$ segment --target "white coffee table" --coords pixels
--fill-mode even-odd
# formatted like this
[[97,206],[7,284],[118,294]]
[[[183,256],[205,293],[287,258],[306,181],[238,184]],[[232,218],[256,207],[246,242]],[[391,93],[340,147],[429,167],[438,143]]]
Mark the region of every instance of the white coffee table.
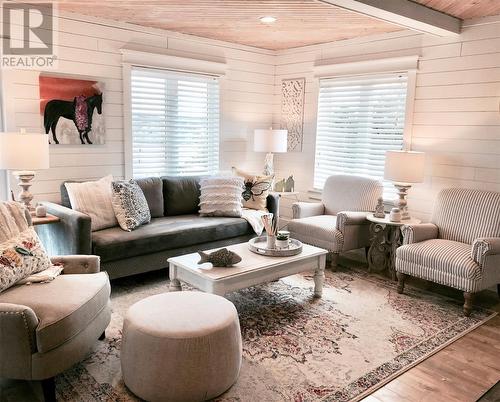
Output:
[[201,259],[197,253],[189,254],[168,259],[169,264],[170,286],[170,291],[181,291],[180,281],[183,281],[205,292],[219,295],[256,285],[265,283],[291,275],[307,271],[314,271],[314,296],[321,297],[324,278],[324,273],[327,250],[304,244],[302,253],[288,257],[270,257],[257,254],[249,250],[247,242],[226,247],[242,257],[241,262],[230,268],[214,267],[210,263],[196,264]]

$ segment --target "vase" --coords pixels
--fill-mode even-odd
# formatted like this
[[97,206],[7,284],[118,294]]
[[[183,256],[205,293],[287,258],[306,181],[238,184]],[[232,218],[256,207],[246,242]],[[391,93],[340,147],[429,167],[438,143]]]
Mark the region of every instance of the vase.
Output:
[[266,244],[267,249],[275,249],[276,247],[276,236],[274,235],[267,235]]

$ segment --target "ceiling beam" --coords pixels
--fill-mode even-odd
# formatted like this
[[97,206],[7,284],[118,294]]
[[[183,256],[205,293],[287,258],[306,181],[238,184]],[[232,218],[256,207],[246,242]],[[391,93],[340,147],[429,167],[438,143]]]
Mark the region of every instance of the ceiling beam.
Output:
[[462,20],[413,2],[408,0],[318,0],[324,3],[328,3],[338,7],[352,11],[414,30],[441,36],[447,36],[460,34]]

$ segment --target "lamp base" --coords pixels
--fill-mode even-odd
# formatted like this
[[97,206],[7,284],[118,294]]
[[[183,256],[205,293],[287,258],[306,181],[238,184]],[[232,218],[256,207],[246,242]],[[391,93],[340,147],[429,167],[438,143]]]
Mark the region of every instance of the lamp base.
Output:
[[398,190],[398,198],[395,202],[395,207],[399,208],[401,212],[401,219],[403,220],[407,220],[411,218],[408,211],[407,202],[407,196],[408,192],[411,187],[411,184],[394,183],[395,188]]
[[19,192],[18,197],[19,201],[25,204],[26,207],[30,212],[33,208],[31,202],[33,199],[33,195],[29,191],[29,189],[35,176],[35,171],[14,171],[13,174],[18,180],[18,185],[23,189]]
[[264,172],[263,170],[264,175],[269,176],[274,175],[274,170],[273,153],[270,152],[266,154],[264,168]]

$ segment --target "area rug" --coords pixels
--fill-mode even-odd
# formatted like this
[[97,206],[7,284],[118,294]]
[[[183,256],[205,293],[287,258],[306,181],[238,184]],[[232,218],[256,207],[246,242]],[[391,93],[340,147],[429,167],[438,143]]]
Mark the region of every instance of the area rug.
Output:
[[[396,284],[387,279],[371,275],[360,269],[352,269],[339,272],[327,271],[322,299],[312,298],[313,280],[310,275],[296,275],[271,283],[232,293],[227,296],[236,306],[240,317],[243,340],[243,362],[240,376],[237,382],[229,391],[217,398],[217,402],[236,401],[342,401],[359,400],[390,380],[494,316],[494,312],[478,307],[469,318],[463,317],[461,301],[407,286],[403,295],[396,293]],[[168,282],[164,273],[125,279],[114,283],[112,298],[113,314],[106,340],[98,343],[93,354],[80,364],[56,378],[58,401],[138,401],[124,386],[120,371],[120,347],[122,319],[128,307],[139,300],[168,290]]]

